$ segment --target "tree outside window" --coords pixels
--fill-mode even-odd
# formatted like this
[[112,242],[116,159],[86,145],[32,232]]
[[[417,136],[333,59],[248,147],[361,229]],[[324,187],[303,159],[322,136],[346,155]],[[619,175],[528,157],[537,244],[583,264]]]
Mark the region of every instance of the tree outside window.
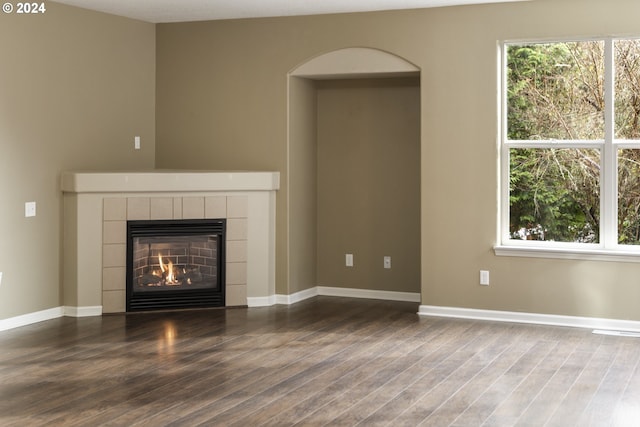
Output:
[[[505,109],[506,121],[503,154],[508,168],[508,239],[602,245],[607,242],[625,245],[640,245],[640,39],[595,40],[547,43],[505,44]],[[618,218],[607,226],[603,220],[607,216]],[[617,205],[610,206],[604,201],[617,199]],[[609,192],[617,197],[604,197]]]

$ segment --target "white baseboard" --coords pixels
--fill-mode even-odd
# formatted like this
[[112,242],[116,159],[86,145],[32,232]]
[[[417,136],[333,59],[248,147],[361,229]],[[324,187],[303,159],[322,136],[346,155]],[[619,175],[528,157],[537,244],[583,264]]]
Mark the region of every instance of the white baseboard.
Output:
[[420,293],[401,292],[376,290],[361,289],[318,286],[317,295],[332,296],[359,298],[412,302],[420,302],[421,298]]
[[[545,325],[583,328],[606,331],[640,332],[640,321],[636,321],[600,318],[556,315],[475,309],[424,305],[420,305],[418,314],[424,316],[445,317]],[[260,307],[278,304],[290,305],[319,295],[415,302],[420,302],[420,294],[389,291],[382,291],[319,286],[288,295],[275,295],[268,297],[247,298],[249,307]],[[75,317],[101,316],[102,312],[102,306],[75,307],[69,306],[63,306],[0,320],[0,332],[64,316]]]
[[554,315],[503,311],[499,311],[475,309],[421,305],[418,312],[419,315],[441,317],[459,318],[533,324],[572,327],[592,329],[635,332],[640,332],[640,321],[634,321],[600,318]]
[[276,303],[279,304],[291,305],[304,300],[314,297],[318,295],[318,287],[314,287],[289,295],[276,295]]
[[[247,307],[264,307],[279,304],[290,305],[319,295],[388,300],[399,301],[420,302],[420,293],[412,293],[346,288],[318,286],[289,295],[278,294],[264,297],[247,297]],[[79,317],[98,316],[102,315],[102,306],[89,306],[85,307],[64,306],[7,319],[0,320],[0,331],[6,330],[64,316]]]
[[414,302],[420,302],[420,293],[415,293],[373,290],[321,286],[317,286],[289,295],[278,294],[271,297],[247,298],[249,307],[256,307],[267,306],[276,304],[291,305],[304,300],[317,296],[331,296],[372,299]]
[[36,323],[61,317],[63,316],[63,312],[62,307],[57,307],[49,309],[10,318],[0,320],[0,331],[3,331],[20,327]]
[[313,288],[305,289],[290,295],[285,295],[279,294],[269,297],[247,298],[247,305],[250,307],[265,307],[270,305],[279,304],[290,305],[320,295],[335,297],[360,298],[377,299],[393,301],[397,301],[420,302],[420,293],[387,291],[379,291],[368,289],[340,288],[325,286],[314,286]]
[[102,306],[72,307],[74,306],[62,306],[45,310],[18,316],[2,320],[0,320],[0,331],[3,331],[32,324],[65,316],[72,317],[81,317],[98,316],[102,315]]

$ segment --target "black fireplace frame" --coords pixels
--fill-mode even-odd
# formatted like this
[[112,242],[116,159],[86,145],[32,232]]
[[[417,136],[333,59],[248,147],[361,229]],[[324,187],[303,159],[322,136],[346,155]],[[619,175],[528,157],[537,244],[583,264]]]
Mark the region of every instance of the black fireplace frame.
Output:
[[[225,307],[225,275],[226,219],[181,219],[179,220],[127,220],[126,275],[126,311],[130,312],[150,310],[164,310],[198,308]],[[186,236],[194,236],[197,235],[217,235],[217,284],[216,289],[191,289],[167,290],[136,292],[134,288],[133,243],[134,239],[139,237]]]

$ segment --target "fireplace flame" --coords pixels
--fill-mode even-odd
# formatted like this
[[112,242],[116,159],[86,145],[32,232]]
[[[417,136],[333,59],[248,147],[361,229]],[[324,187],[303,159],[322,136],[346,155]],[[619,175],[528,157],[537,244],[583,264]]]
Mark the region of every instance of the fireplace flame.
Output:
[[177,282],[176,276],[174,272],[173,264],[170,259],[167,264],[164,263],[161,255],[158,255],[159,264],[164,277],[165,277],[165,282],[169,284]]

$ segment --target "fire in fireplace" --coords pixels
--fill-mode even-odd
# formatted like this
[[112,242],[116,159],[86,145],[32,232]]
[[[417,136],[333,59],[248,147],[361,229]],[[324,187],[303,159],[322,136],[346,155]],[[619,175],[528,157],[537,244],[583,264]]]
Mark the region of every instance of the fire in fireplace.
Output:
[[127,222],[127,293],[126,310],[131,311],[188,308],[214,307],[225,306],[224,254],[226,222],[223,218],[213,220],[147,220]]

